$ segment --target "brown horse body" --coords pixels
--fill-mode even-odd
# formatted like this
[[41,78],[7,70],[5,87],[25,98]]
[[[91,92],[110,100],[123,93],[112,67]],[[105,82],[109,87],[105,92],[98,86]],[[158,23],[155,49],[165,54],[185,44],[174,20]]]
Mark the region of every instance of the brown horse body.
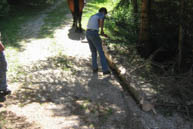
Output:
[[[84,4],[84,0],[68,0],[68,5],[73,17],[73,26],[77,29],[75,30],[82,31],[81,22],[82,13],[84,6],[85,2]],[[79,27],[78,25],[79,23]]]

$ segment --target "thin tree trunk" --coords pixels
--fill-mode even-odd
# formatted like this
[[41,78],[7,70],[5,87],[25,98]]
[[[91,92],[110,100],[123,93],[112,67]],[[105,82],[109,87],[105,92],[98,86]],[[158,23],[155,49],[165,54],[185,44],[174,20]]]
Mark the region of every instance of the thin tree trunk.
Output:
[[136,22],[137,22],[138,8],[138,1],[136,0],[131,0],[133,8],[133,14],[134,22],[137,26]]
[[149,31],[150,27],[149,28],[150,24],[149,22],[150,20],[149,21],[150,6],[151,0],[142,0],[141,11],[141,19],[140,28],[139,37],[139,41],[137,45],[138,49],[139,47],[139,52],[142,56],[146,58],[150,55],[151,49],[150,39],[150,35]]
[[184,39],[184,30],[183,25],[184,19],[183,21],[184,9],[184,0],[181,0],[180,15],[180,19],[179,30],[179,34],[178,49],[178,70],[179,72],[181,68],[182,56],[182,50]]

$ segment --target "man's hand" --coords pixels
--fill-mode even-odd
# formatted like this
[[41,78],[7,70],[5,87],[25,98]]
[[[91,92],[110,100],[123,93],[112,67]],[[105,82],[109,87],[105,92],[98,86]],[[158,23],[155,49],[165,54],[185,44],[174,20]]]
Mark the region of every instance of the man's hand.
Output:
[[101,36],[107,37],[105,38],[108,38],[108,35],[103,32],[102,31]]

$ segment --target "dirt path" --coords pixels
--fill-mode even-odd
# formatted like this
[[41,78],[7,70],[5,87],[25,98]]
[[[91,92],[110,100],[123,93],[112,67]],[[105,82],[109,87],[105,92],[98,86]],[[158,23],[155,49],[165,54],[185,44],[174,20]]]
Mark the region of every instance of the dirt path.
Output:
[[10,89],[13,91],[13,94],[7,97],[7,101],[1,104],[0,105],[0,129],[188,129],[185,122],[178,118],[176,123],[172,123],[174,117],[166,119],[159,115],[154,115],[151,113],[146,113],[142,112],[129,95],[122,88],[114,75],[103,76],[101,71],[97,74],[92,74],[91,66],[90,51],[87,43],[81,43],[80,39],[84,36],[74,32],[72,28],[71,30],[72,19],[70,14],[65,14],[68,18],[61,27],[55,30],[53,38],[36,38],[38,37],[41,26],[45,24],[44,20],[47,16],[48,12],[57,7],[61,3],[58,3],[50,9],[50,8],[40,13],[40,15],[25,24],[21,31],[27,39],[23,43],[22,51],[10,58],[10,62],[17,60],[19,65],[16,76],[8,77]]
[[[11,128],[16,129],[85,129],[137,129],[141,128],[136,115],[131,112],[130,107],[138,109],[133,101],[122,89],[120,85],[113,75],[109,76],[103,76],[101,71],[96,75],[92,73],[90,61],[90,53],[88,45],[89,44],[83,43],[79,40],[81,35],[74,32],[71,28],[71,15],[67,14],[69,18],[67,22],[65,22],[65,27],[55,30],[54,38],[35,39],[28,39],[23,47],[23,51],[16,55],[19,62],[22,67],[20,67],[21,77],[19,73],[14,79],[18,81],[9,84],[13,94],[7,97],[7,100],[0,109],[1,115],[0,119],[4,121],[3,129]],[[38,34],[39,29],[32,29],[35,28],[40,28],[44,23],[43,21],[46,16],[46,11],[38,17],[26,24],[23,33],[27,35],[32,34],[35,38]]]

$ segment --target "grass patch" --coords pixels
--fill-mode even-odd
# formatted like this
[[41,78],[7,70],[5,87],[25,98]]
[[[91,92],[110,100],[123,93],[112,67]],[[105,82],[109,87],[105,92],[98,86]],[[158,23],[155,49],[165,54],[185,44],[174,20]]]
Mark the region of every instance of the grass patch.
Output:
[[46,8],[48,8],[48,6],[35,7],[23,6],[11,6],[11,9],[8,16],[0,17],[0,28],[2,35],[2,41],[6,48],[5,54],[8,62],[8,77],[11,76],[15,76],[20,66],[21,68],[19,61],[20,52],[24,43],[23,40],[24,40],[27,38],[23,35],[25,34],[21,32],[21,29],[25,23],[31,20],[37,16],[42,11]]
[[21,47],[21,43],[20,41],[26,37],[23,37],[21,32],[20,31],[23,24],[31,19],[32,19],[40,13],[45,7],[29,7],[25,6],[23,7],[15,6],[11,6],[11,10],[8,16],[0,17],[0,29],[2,33],[2,40],[6,47],[10,47],[19,48]]

